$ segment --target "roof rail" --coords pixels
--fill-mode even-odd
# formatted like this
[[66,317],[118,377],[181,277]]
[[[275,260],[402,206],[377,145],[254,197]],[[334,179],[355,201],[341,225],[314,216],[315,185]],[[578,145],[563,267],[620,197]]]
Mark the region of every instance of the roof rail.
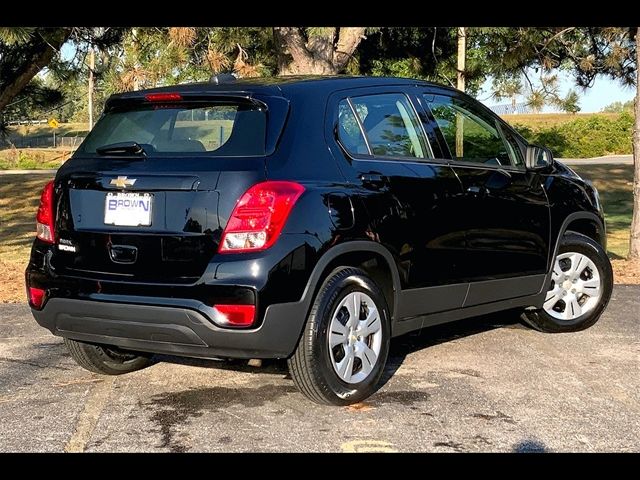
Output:
[[216,85],[236,82],[237,78],[234,74],[230,73],[222,73],[212,76],[210,79],[210,83],[216,84]]

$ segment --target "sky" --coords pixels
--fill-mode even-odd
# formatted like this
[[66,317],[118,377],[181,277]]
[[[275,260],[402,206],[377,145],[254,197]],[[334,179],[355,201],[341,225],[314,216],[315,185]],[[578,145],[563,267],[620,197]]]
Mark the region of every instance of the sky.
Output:
[[[574,80],[570,74],[566,72],[558,72],[559,85],[561,97],[563,96],[571,89],[575,89],[580,98],[579,103],[581,108],[580,112],[585,113],[600,112],[603,108],[612,103],[618,101],[624,102],[633,99],[635,94],[635,87],[625,87],[620,82],[604,77],[597,77],[594,82],[593,86],[585,90],[583,90],[576,86]],[[491,97],[491,80],[487,80],[482,87],[482,91],[478,94],[477,98],[488,106],[509,103],[509,99],[503,99],[498,102]],[[547,106],[542,110],[545,112],[552,112],[556,110],[552,107]],[[522,98],[518,98],[518,103],[525,100]]]

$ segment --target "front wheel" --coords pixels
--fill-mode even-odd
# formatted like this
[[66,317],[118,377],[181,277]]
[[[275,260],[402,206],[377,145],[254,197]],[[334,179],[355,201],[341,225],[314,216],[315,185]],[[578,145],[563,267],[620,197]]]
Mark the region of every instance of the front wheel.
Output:
[[305,395],[316,403],[336,405],[346,405],[359,402],[372,394],[377,387],[383,372],[389,350],[390,332],[390,321],[388,308],[384,296],[378,287],[361,269],[342,267],[333,271],[322,285],[316,297],[302,336],[295,352],[288,362],[290,372],[295,384]]
[[557,256],[554,261],[551,280],[542,309],[525,312],[525,321],[540,331],[556,333],[561,332],[572,332],[586,329],[597,322],[609,301],[613,286],[613,276],[611,264],[603,248],[589,237],[577,233],[569,232],[563,238]]

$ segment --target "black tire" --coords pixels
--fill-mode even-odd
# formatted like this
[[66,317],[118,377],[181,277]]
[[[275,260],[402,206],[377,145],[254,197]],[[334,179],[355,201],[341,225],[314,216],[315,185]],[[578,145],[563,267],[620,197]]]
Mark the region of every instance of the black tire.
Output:
[[73,359],[82,367],[89,371],[100,374],[111,375],[119,375],[128,373],[142,369],[152,364],[150,356],[142,354],[120,350],[114,347],[92,344],[64,338],[64,341]]
[[524,312],[523,320],[535,329],[543,332],[552,333],[575,332],[589,328],[597,322],[609,302],[613,287],[613,274],[611,264],[607,255],[602,246],[587,236],[573,232],[567,232],[562,238],[558,253],[575,252],[580,253],[588,257],[596,265],[601,281],[601,296],[596,306],[588,312],[571,320],[560,320],[547,313],[544,309],[530,310]]
[[[383,294],[376,284],[362,270],[351,267],[340,267],[331,272],[321,286],[316,296],[296,351],[288,361],[289,370],[295,384],[302,393],[316,403],[341,406],[356,403],[368,397],[376,391],[386,363],[389,347],[391,327],[389,310]],[[366,378],[357,383],[347,383],[340,378],[333,367],[327,336],[333,315],[340,302],[349,294],[356,291],[363,292],[369,296],[378,310],[381,323],[381,341],[380,352],[373,368]]]

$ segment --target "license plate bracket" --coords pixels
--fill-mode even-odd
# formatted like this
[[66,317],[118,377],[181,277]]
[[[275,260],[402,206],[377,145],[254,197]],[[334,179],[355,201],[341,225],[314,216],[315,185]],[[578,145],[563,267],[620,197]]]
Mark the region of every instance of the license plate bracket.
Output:
[[104,224],[118,226],[130,226],[134,227],[143,226],[151,226],[152,222],[152,215],[153,195],[149,193],[112,192],[108,192],[105,197]]

